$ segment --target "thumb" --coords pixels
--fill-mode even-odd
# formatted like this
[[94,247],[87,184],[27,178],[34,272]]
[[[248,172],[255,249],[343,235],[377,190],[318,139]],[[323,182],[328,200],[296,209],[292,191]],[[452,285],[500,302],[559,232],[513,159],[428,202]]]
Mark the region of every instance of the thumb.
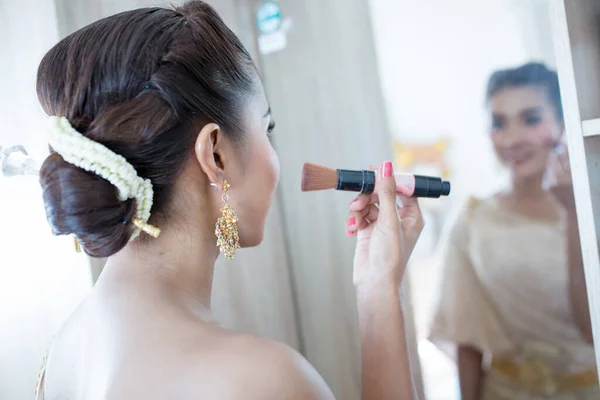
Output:
[[399,194],[399,199],[402,204],[402,206],[399,211],[400,218],[402,222],[403,228],[411,227],[411,224],[416,224],[416,226],[423,226],[423,218],[422,214],[417,198],[413,197],[407,197]]
[[552,187],[556,185],[558,180],[558,175],[559,164],[558,160],[557,155],[553,150],[549,155],[546,167],[543,178],[543,187],[547,189]]
[[395,229],[399,228],[399,224],[396,203],[397,194],[396,189],[396,182],[394,176],[393,166],[391,162],[384,162],[380,168],[375,189],[379,199],[379,213],[378,222],[382,223],[390,228]]

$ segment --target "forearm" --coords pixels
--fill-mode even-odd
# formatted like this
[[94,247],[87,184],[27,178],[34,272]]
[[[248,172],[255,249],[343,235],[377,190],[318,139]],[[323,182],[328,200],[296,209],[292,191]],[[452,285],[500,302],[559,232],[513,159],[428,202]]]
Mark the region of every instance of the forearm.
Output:
[[483,373],[482,370],[482,353],[474,348],[467,346],[459,346],[458,351],[458,366],[461,395],[462,400],[478,400],[481,395],[481,386]]
[[413,391],[412,382],[402,306],[398,288],[391,284],[363,285],[357,288],[358,311],[361,336],[362,360],[362,399],[395,400],[413,399]]
[[592,343],[592,337],[591,324],[586,285],[583,264],[579,231],[576,216],[574,211],[568,213],[567,224],[567,248],[569,275],[569,291],[571,303],[571,307],[575,321],[582,335],[588,342]]

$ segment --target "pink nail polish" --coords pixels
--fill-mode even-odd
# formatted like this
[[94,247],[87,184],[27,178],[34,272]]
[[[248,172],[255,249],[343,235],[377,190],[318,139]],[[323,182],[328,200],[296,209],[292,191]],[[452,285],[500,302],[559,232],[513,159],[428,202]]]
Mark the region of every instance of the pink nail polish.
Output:
[[349,204],[351,205],[358,201],[358,198],[356,198],[352,200]]
[[382,170],[383,170],[383,177],[386,178],[392,177],[393,173],[393,167],[392,163],[388,161],[389,162],[384,163]]
[[356,218],[353,216],[349,218],[348,223],[348,227],[353,227],[356,223]]

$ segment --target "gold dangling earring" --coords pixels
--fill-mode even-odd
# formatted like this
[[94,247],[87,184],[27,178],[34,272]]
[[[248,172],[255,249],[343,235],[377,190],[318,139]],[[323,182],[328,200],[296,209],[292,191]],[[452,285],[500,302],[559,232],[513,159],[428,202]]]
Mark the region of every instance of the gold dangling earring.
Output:
[[76,236],[74,235],[72,235],[74,244],[74,249],[76,253],[81,253],[82,251],[80,244]]
[[236,213],[228,203],[229,198],[228,191],[230,187],[227,181],[223,181],[223,192],[222,199],[224,204],[220,210],[221,214],[216,223],[216,227],[215,234],[217,238],[217,245],[227,260],[232,260],[236,253],[236,249],[240,248],[238,231],[237,226],[238,218]]

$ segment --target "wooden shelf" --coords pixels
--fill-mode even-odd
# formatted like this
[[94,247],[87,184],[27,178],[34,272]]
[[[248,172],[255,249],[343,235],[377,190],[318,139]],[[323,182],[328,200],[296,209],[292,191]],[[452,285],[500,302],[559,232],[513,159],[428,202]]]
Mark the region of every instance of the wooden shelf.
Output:
[[583,136],[586,137],[595,136],[599,136],[600,134],[600,118],[596,119],[584,120],[582,123]]

